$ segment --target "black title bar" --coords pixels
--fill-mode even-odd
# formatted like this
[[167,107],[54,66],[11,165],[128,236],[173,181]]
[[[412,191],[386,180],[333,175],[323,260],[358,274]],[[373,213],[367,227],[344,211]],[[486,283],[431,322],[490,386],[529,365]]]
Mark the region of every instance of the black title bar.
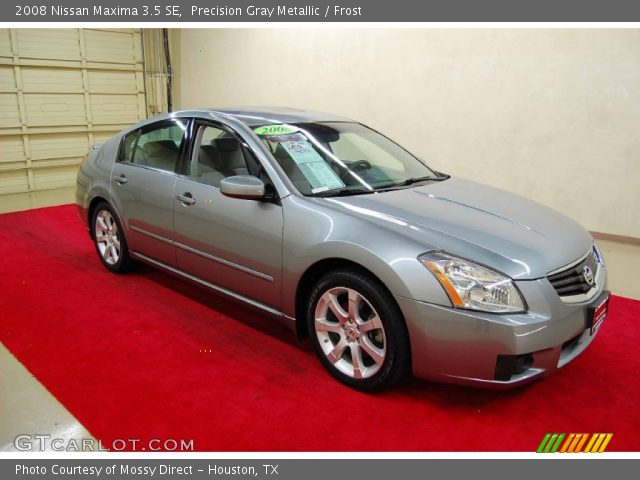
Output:
[[431,0],[245,0],[18,0],[11,2],[3,1],[0,5],[1,22],[192,22],[635,22],[640,21],[640,2],[627,0]]

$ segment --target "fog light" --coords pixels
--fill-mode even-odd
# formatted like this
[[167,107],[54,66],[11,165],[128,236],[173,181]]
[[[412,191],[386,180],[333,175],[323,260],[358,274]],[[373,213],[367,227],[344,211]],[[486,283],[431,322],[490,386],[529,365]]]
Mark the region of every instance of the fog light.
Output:
[[533,363],[533,356],[530,354],[525,354],[521,355],[497,355],[496,367],[494,375],[494,380],[505,381],[509,381],[513,375],[522,374],[532,367]]
[[532,355],[529,354],[525,355],[521,355],[516,357],[516,362],[514,370],[514,374],[519,374],[523,373],[531,367],[533,363],[533,359]]

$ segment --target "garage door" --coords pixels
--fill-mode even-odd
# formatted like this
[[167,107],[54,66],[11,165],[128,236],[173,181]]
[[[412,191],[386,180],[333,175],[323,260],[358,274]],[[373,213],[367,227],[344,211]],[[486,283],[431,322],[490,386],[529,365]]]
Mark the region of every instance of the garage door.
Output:
[[141,39],[140,30],[72,29],[0,29],[0,194],[57,188],[74,185],[77,167],[91,145],[102,142],[126,126],[146,117]]

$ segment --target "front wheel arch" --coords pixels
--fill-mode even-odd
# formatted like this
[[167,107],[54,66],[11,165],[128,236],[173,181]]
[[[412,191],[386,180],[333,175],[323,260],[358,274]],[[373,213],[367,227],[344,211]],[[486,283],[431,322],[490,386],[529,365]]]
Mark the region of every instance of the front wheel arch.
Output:
[[360,271],[374,278],[382,284],[378,278],[370,271],[358,263],[345,259],[336,257],[324,259],[317,262],[308,267],[300,278],[296,289],[295,304],[296,332],[299,338],[303,339],[308,337],[305,315],[307,303],[312,290],[318,279],[322,277],[331,271],[346,268],[352,268]]
[[[309,338],[325,368],[339,381],[355,389],[366,392],[374,392],[390,387],[412,371],[411,358],[411,347],[407,325],[402,312],[394,297],[380,280],[363,269],[348,267],[331,270],[315,281],[306,305],[305,320]],[[351,293],[363,300],[358,304],[366,307],[362,319],[358,313],[352,314],[350,306],[348,317],[343,299],[339,301],[342,306],[329,308],[342,320],[327,317],[319,323],[324,326],[335,325],[328,328],[317,329],[318,321],[318,313],[324,298],[333,292],[337,295],[349,295],[349,304],[351,304]],[[346,360],[331,358],[334,352],[329,353],[324,346],[327,342],[335,344],[328,346],[348,351],[353,355],[354,350],[365,351],[371,355],[369,369],[373,367],[369,374],[364,373],[367,369],[361,370],[363,358],[359,354],[360,361],[354,364],[351,373],[338,365]],[[381,343],[382,353],[371,354],[371,346],[363,347],[368,343],[364,337],[377,329],[381,330]],[[377,326],[360,330],[371,320],[366,320],[367,312],[377,318]],[[330,332],[328,338],[320,338],[325,331]],[[376,357],[384,359],[383,363],[377,362]],[[325,313],[329,312],[325,303]],[[378,364],[377,368],[371,360]],[[338,301],[334,299],[328,303]]]
[[[380,278],[371,271],[356,262],[342,258],[335,257],[321,260],[308,267],[300,278],[296,289],[295,306],[295,322],[296,332],[299,339],[308,339],[308,334],[306,314],[307,305],[312,291],[318,280],[329,272],[344,269],[352,269],[370,277],[374,280],[394,298],[392,293]],[[406,320],[403,315],[402,322],[407,330]],[[407,335],[409,342],[409,348],[411,352],[411,338]],[[400,312],[402,311],[396,301],[396,303]],[[411,371],[411,364],[409,368]]]

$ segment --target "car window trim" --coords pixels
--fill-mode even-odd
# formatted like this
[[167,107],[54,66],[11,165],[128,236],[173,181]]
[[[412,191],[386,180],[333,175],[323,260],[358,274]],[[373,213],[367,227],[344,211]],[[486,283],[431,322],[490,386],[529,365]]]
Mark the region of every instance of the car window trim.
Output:
[[[121,136],[118,147],[118,152],[116,158],[116,163],[132,163],[127,160],[123,160],[124,152],[125,147],[124,146],[126,139],[131,135],[140,133],[140,128],[137,128],[126,133]],[[138,140],[136,138],[136,146]]]
[[179,173],[180,168],[186,147],[185,147],[189,139],[188,135],[193,119],[187,118],[187,127],[183,132],[180,148],[178,151],[178,157],[176,162],[176,166],[173,171],[163,169],[147,165],[140,164],[127,160],[123,160],[124,144],[127,137],[134,134],[139,134],[135,141],[134,152],[141,136],[146,133],[163,128],[163,125],[176,126],[178,119],[165,119],[149,124],[143,126],[133,130],[123,135],[119,142],[118,153],[115,163],[119,163],[142,168],[150,170],[175,175]]
[[200,131],[204,131],[207,126],[221,130],[232,135],[238,139],[243,147],[249,151],[261,168],[264,174],[268,179],[270,184],[273,185],[273,181],[259,158],[251,147],[240,133],[224,123],[208,119],[194,118],[189,130],[190,133],[188,151],[183,159],[184,161],[180,166],[178,170],[178,175],[184,178],[219,189],[220,188],[193,177],[189,174],[191,164],[195,160],[196,150],[196,142],[199,137]]
[[174,171],[165,170],[160,168],[147,165],[136,164],[128,161],[123,161],[121,162],[116,162],[119,164],[151,171],[175,176],[178,174]]

